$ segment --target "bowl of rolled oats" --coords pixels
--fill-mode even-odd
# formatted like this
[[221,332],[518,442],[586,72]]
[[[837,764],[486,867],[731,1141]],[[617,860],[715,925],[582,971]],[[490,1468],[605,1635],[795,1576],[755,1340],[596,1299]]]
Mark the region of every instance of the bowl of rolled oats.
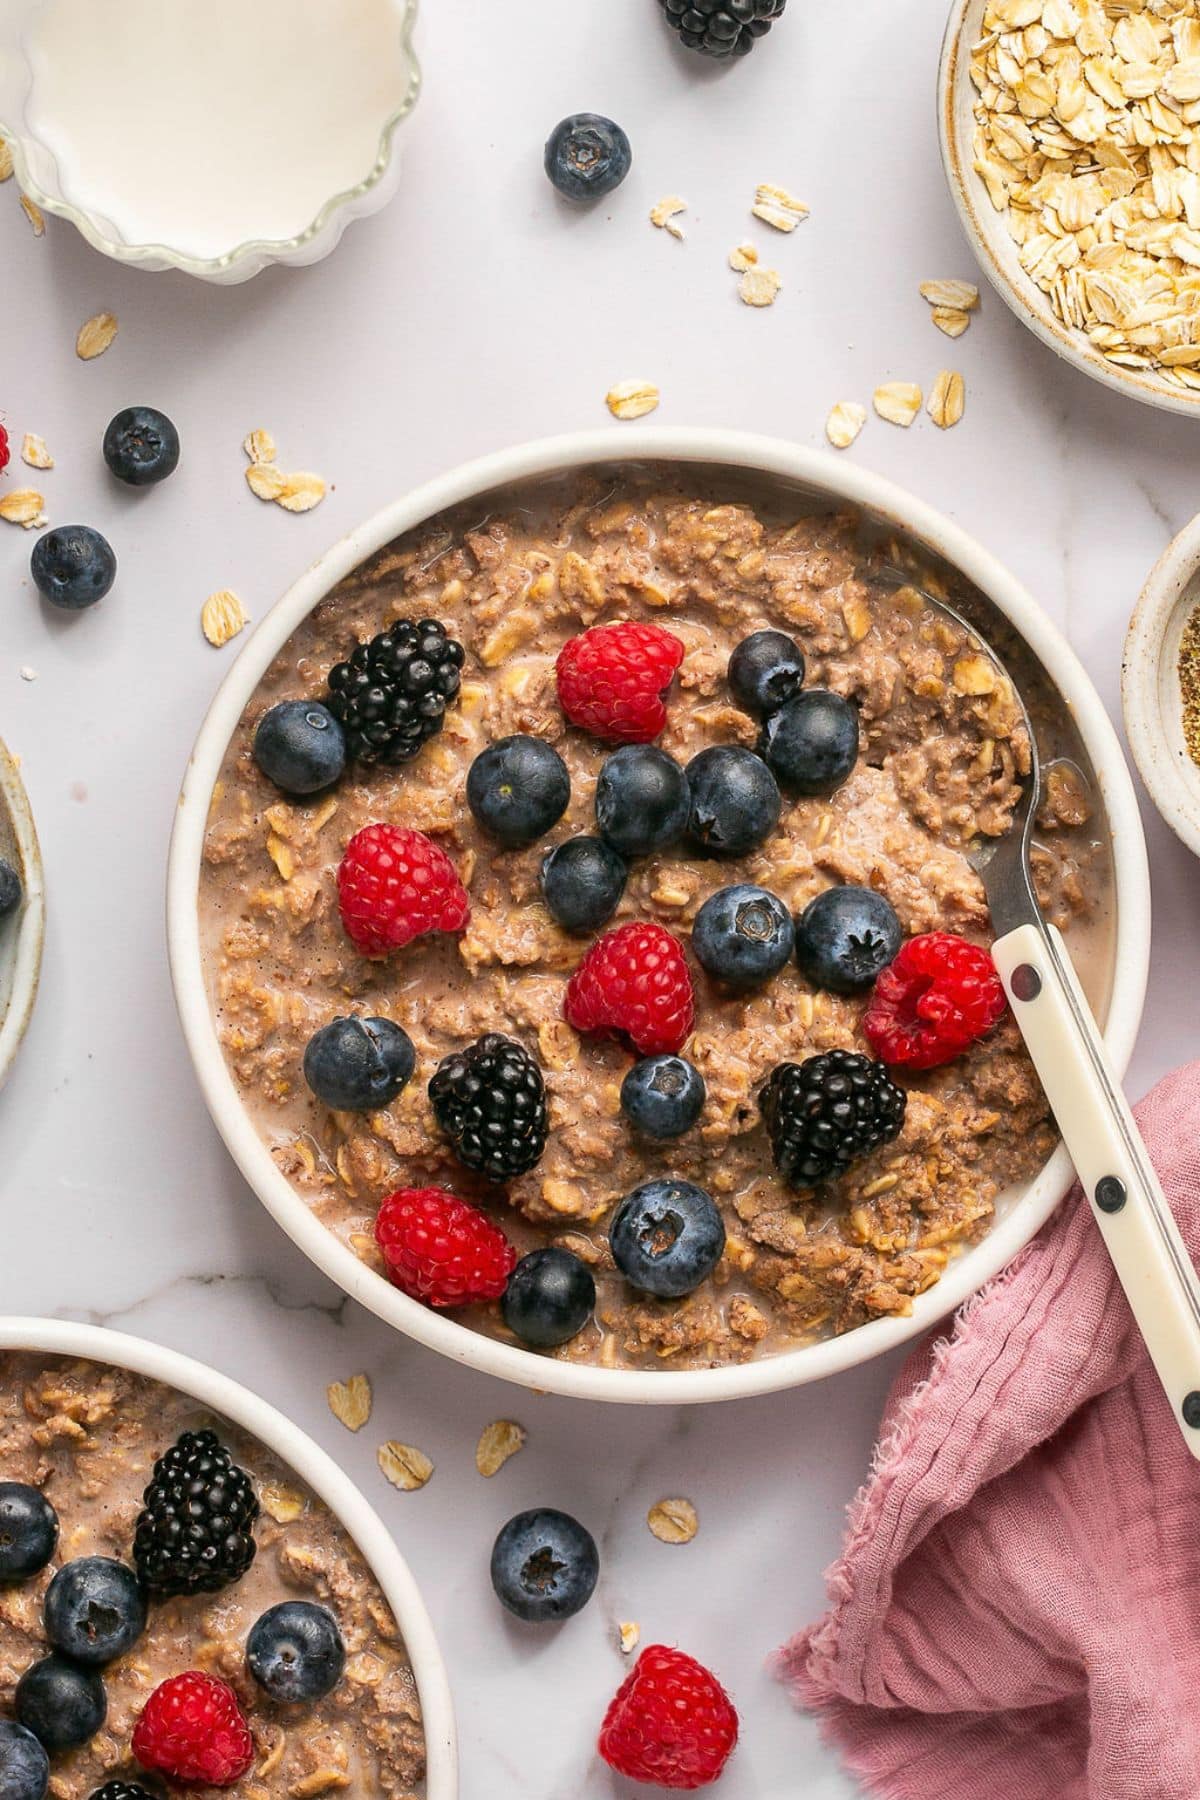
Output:
[[986,275],[1019,318],[1061,357],[1110,388],[1165,410],[1187,414],[1200,410],[1200,46],[1200,0],[1150,0],[1139,8],[1104,0],[955,0],[947,27],[939,76],[939,121],[943,159],[953,199]]

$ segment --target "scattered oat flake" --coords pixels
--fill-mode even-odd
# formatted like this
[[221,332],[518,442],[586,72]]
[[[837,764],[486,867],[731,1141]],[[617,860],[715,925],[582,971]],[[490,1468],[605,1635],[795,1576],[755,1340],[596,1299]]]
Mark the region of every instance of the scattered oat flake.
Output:
[[277,497],[277,504],[291,513],[304,513],[310,511],[322,502],[326,495],[327,487],[323,478],[311,472],[300,472],[284,476],[284,487]]
[[211,594],[205,602],[201,614],[201,625],[204,636],[213,647],[221,648],[240,632],[250,620],[239,597],[232,590],[222,589]]
[[729,254],[728,261],[731,268],[736,272],[741,273],[755,266],[759,260],[757,248],[748,242],[737,245]]
[[8,142],[0,137],[0,183],[6,182],[12,177],[14,169],[12,149]]
[[697,1533],[699,1523],[697,1511],[691,1502],[683,1498],[668,1498],[658,1502],[649,1511],[647,1521],[652,1534],[662,1542],[679,1546],[691,1541]]
[[927,403],[927,411],[934,422],[940,429],[950,429],[962,419],[965,403],[965,386],[963,376],[956,371],[942,370],[937,377]]
[[37,526],[44,522],[44,497],[32,487],[12,490],[0,497],[0,519],[29,528]]
[[51,470],[54,466],[54,460],[43,438],[35,434],[27,433],[23,439],[21,451],[22,460],[29,466],[41,470]]
[[687,210],[687,203],[682,197],[675,195],[668,195],[658,202],[651,210],[649,215],[651,223],[657,228],[664,229],[673,237],[682,241],[685,235],[682,229],[676,221],[678,215]]
[[744,271],[738,286],[739,298],[748,306],[759,308],[772,305],[783,285],[781,277],[777,270],[755,266]]
[[26,665],[21,667],[19,671],[20,678],[26,682],[31,683],[37,679],[37,671],[30,666]]
[[35,237],[42,238],[45,232],[45,218],[39,206],[26,195],[22,194],[20,198],[20,203],[29,221]]
[[880,385],[875,391],[872,401],[877,414],[887,422],[906,428],[910,426],[920,410],[922,403],[922,391],[916,384],[900,381],[894,381]]
[[621,420],[632,420],[642,417],[655,410],[660,402],[660,390],[654,383],[644,381],[628,380],[615,385],[606,395],[606,403],[613,416]]
[[248,434],[243,443],[243,449],[252,464],[274,464],[277,453],[276,443],[270,432],[264,429],[256,429]]
[[261,501],[276,501],[286,488],[287,479],[273,463],[269,464],[252,463],[245,471],[246,480],[251,490]]
[[392,1485],[403,1491],[415,1491],[424,1487],[434,1472],[434,1464],[420,1450],[393,1440],[382,1445],[377,1454],[378,1464],[383,1474]]
[[827,439],[836,449],[844,449],[853,444],[866,422],[867,412],[864,406],[856,402],[840,402],[835,405],[828,417],[825,428]]
[[785,189],[773,184],[765,183],[757,185],[755,202],[750,211],[754,216],[778,231],[790,234],[809,214],[809,207],[792,195]]
[[367,1423],[371,1415],[373,1397],[371,1383],[366,1375],[360,1373],[351,1376],[347,1382],[335,1381],[327,1387],[328,1404],[335,1417],[351,1432],[357,1432]]
[[935,326],[950,338],[956,339],[965,333],[970,324],[970,315],[967,311],[952,307],[938,306],[933,309],[931,316]]
[[640,1641],[640,1627],[638,1623],[633,1621],[620,1622],[618,1627],[619,1645],[622,1654],[629,1655],[636,1649]]
[[519,1424],[510,1420],[498,1420],[486,1425],[480,1437],[476,1451],[476,1466],[480,1475],[489,1478],[497,1474],[507,1461],[524,1447],[527,1436],[525,1429]]
[[104,311],[87,320],[80,328],[76,341],[76,353],[81,360],[93,360],[108,350],[118,334],[118,321],[113,313]]
[[979,306],[980,295],[977,286],[967,281],[956,279],[931,280],[920,284],[920,293],[931,306],[970,312]]

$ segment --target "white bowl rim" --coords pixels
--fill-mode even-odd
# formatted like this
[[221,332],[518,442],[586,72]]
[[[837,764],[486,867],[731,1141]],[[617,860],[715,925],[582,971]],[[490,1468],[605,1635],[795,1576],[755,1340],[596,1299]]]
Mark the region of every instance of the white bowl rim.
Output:
[[43,863],[30,803],[16,761],[0,740],[0,799],[5,805],[20,858],[24,897],[16,934],[12,987],[7,1008],[0,1022],[0,1088],[5,1084],[32,1017],[39,985],[45,930],[45,896]]
[[1058,356],[1111,390],[1159,409],[1194,418],[1200,411],[1200,390],[1190,393],[1149,372],[1125,369],[1088,344],[1081,333],[1069,330],[1056,316],[1036,284],[1026,276],[1019,288],[1000,264],[988,239],[992,228],[1008,232],[1002,215],[996,213],[976,172],[960,158],[954,119],[956,81],[968,79],[962,59],[968,15],[981,0],[953,0],[943,41],[937,81],[938,130],[944,172],[960,223],[988,280],[1015,316]]
[[348,1532],[380,1585],[400,1629],[420,1698],[427,1751],[426,1800],[455,1800],[458,1792],[457,1737],[448,1675],[426,1606],[411,1571],[383,1521],[332,1458],[276,1408],[239,1383],[206,1364],[152,1342],[96,1325],[46,1318],[0,1315],[0,1350],[73,1357],[110,1364],[156,1380],[195,1399],[261,1441],[311,1487]]
[[182,786],[170,848],[167,890],[168,951],[181,1023],[209,1110],[242,1174],[289,1236],[339,1287],[411,1337],[451,1359],[527,1388],[584,1399],[639,1404],[686,1404],[759,1395],[822,1378],[898,1346],[944,1317],[1007,1263],[1047,1219],[1072,1183],[1071,1163],[1061,1146],[1018,1202],[915,1303],[910,1317],[873,1321],[836,1338],[744,1364],[690,1371],[612,1370],[564,1362],[499,1342],[414,1302],[365,1265],[321,1223],[275,1164],[240,1099],[219,1045],[204,980],[197,900],[204,834],[215,779],[233,731],[270,661],[317,602],[365,558],[414,526],[451,507],[513,483],[607,463],[672,462],[724,466],[801,484],[818,496],[881,515],[932,547],[994,601],[1018,629],[1071,706],[1097,775],[1113,834],[1117,929],[1112,988],[1105,1037],[1119,1072],[1124,1073],[1136,1038],[1148,979],[1150,898],[1146,848],[1133,786],[1115,731],[1087,674],[1062,636],[1022,586],[963,530],[919,499],[856,464],[760,435],[718,429],[629,426],[535,441],[473,461],[420,487],[377,513],[313,564],[263,618],[220,686],[202,726]]
[[1198,514],[1171,542],[1146,580],[1130,623],[1122,666],[1122,703],[1129,744],[1145,786],[1164,821],[1193,853],[1200,856],[1200,769],[1190,780],[1178,766],[1167,744],[1161,710],[1161,661],[1164,636],[1182,595],[1200,572],[1200,518]]

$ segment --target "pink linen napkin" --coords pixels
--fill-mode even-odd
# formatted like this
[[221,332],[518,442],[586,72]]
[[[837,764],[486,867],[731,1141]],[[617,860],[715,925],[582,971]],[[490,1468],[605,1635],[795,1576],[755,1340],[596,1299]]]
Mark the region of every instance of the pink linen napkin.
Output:
[[[869,1794],[883,1800],[1200,1800],[1200,1467],[1189,1455],[1153,1373],[1079,1188],[1013,1264],[959,1312],[945,1336],[926,1341],[908,1360],[889,1397],[870,1478],[852,1507],[842,1559],[827,1573],[831,1610],[780,1652],[779,1671],[801,1705],[819,1712],[824,1730]],[[1200,1254],[1200,1062],[1166,1078],[1138,1110],[1139,1121],[1191,1254]]]

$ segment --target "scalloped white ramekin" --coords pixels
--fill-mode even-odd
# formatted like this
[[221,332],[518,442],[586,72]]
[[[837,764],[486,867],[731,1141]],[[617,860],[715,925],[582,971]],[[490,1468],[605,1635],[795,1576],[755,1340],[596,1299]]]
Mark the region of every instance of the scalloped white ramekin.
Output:
[[1137,767],[1161,816],[1186,846],[1200,857],[1200,769],[1188,750],[1184,733],[1183,700],[1178,661],[1185,624],[1200,603],[1200,519],[1198,515],[1172,541],[1147,579],[1130,624],[1122,663],[1122,699],[1127,734]]
[[900,531],[955,567],[1011,621],[1067,703],[1096,773],[1112,833],[1116,890],[1116,929],[1105,1037],[1115,1065],[1123,1073],[1133,1049],[1146,989],[1150,935],[1149,876],[1144,838],[1132,784],[1115,732],[1091,681],[1064,639],[1024,588],[970,536],[929,506],[857,465],[765,437],[717,430],[625,426],[528,444],[472,463],[407,495],[359,527],[310,568],[263,619],[228,672],[203,724],[183,783],[170,852],[166,914],[172,975],[184,1034],[211,1114],[246,1180],[293,1241],[343,1290],[405,1333],[453,1360],[532,1389],[587,1399],[644,1404],[698,1403],[753,1395],[814,1381],[890,1350],[933,1325],[1008,1263],[1048,1218],[1074,1179],[1069,1158],[1061,1146],[1038,1176],[1014,1193],[987,1236],[952,1263],[939,1283],[915,1300],[911,1316],[872,1322],[845,1335],[740,1365],[689,1371],[603,1369],[569,1363],[496,1341],[410,1299],[362,1262],[320,1222],[275,1163],[243,1103],[219,1044],[204,967],[196,899],[212,791],[230,739],[264,672],[304,618],[355,567],[390,541],[445,510],[516,483],[600,467],[648,462],[726,468],[802,494],[807,502],[851,506]]
[[0,1350],[75,1357],[132,1371],[192,1397],[263,1443],[309,1486],[346,1530],[374,1575],[399,1626],[420,1699],[427,1755],[426,1800],[458,1800],[458,1770],[456,1730],[448,1676],[428,1613],[411,1571],[381,1519],[331,1457],[281,1413],[243,1386],[206,1365],[148,1341],[92,1325],[42,1318],[0,1316]]
[[44,878],[40,850],[29,801],[15,759],[0,740],[0,853],[14,864],[22,882],[23,895],[17,914],[0,921],[0,1088],[4,1085],[31,1019],[39,985],[45,926]]

